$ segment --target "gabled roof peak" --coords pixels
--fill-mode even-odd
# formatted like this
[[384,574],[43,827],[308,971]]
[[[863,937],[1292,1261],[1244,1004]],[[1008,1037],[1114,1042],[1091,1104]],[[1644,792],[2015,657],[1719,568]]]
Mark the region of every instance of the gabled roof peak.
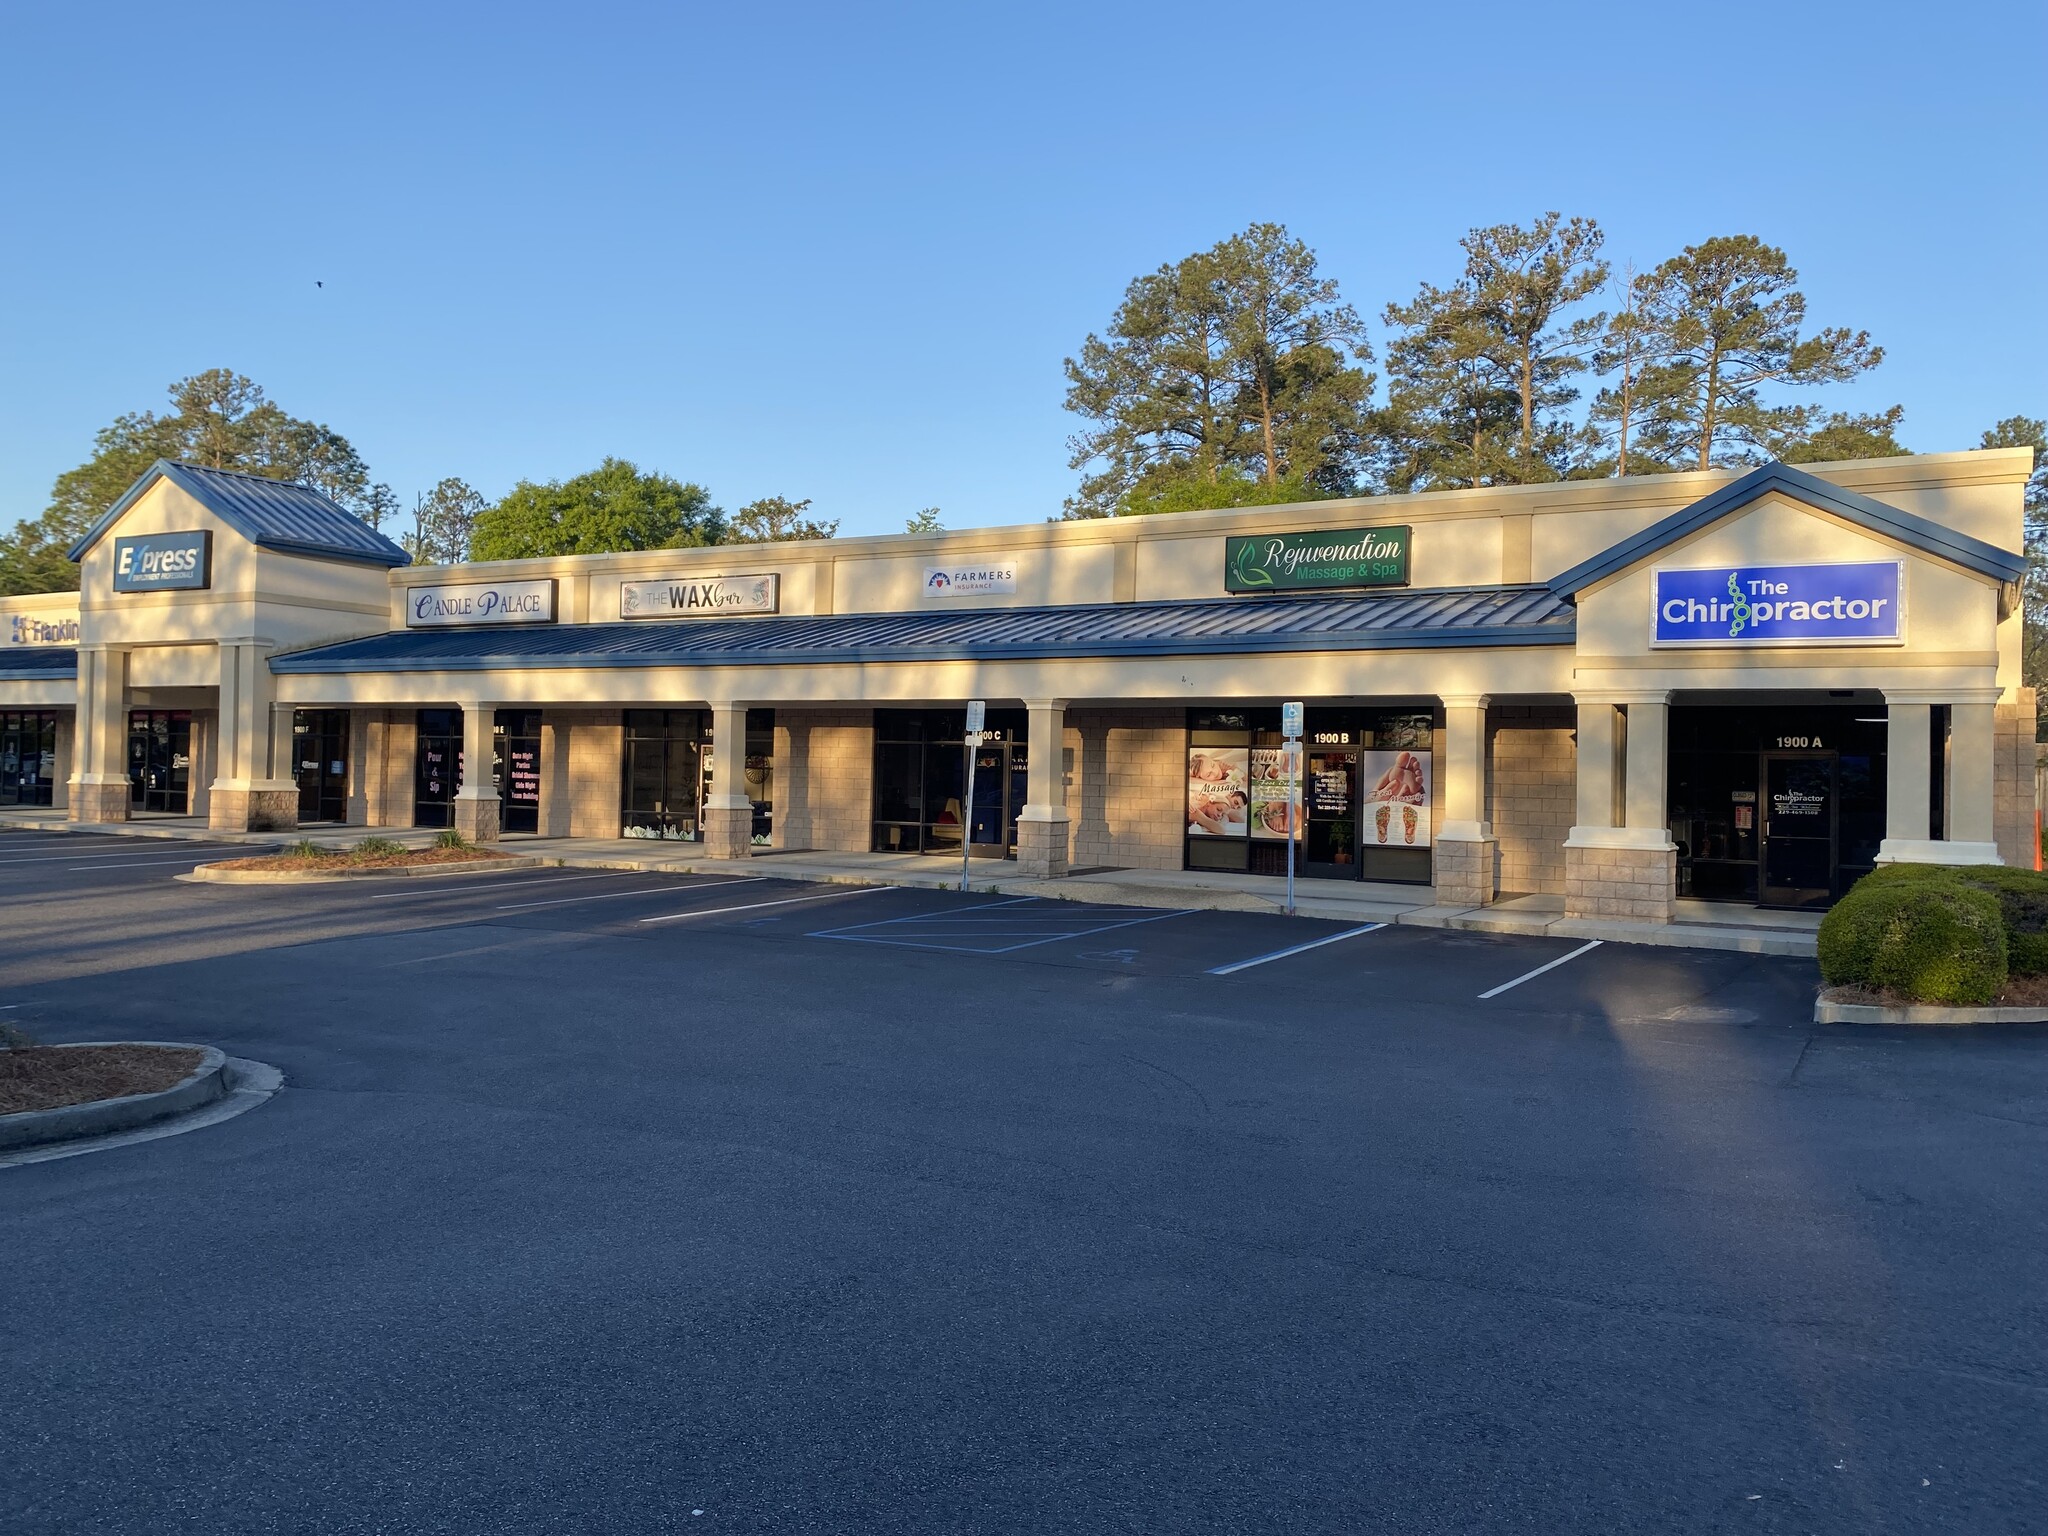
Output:
[[2025,558],[1782,462],[1771,461],[1550,580],[1550,591],[1568,598],[1644,560],[1667,547],[1773,492],[1832,514],[1872,532],[2003,583],[2016,581],[2026,572]]
[[159,478],[168,479],[253,544],[270,551],[393,568],[411,563],[403,550],[320,491],[304,485],[235,470],[218,469],[170,459],[158,459],[67,553],[77,563]]

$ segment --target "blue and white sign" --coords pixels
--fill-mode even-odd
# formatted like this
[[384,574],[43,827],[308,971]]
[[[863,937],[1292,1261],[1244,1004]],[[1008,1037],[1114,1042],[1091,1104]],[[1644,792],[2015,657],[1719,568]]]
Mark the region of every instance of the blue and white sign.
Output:
[[555,622],[556,614],[556,583],[553,577],[535,580],[456,584],[407,588],[407,627],[454,627]]
[[1890,645],[1904,643],[1904,562],[1878,562],[1659,569],[1653,571],[1654,645],[1736,647]]
[[120,594],[172,590],[200,590],[210,587],[211,532],[207,530],[124,537],[116,540],[112,590]]

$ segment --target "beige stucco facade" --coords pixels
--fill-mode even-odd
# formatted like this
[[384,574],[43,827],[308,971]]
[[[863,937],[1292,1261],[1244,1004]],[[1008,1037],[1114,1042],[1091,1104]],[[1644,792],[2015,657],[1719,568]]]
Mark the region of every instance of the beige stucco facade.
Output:
[[[168,477],[144,486],[82,555],[80,593],[0,601],[0,629],[56,638],[75,620],[75,670],[37,669],[0,644],[0,711],[46,710],[62,724],[61,786],[50,798],[82,822],[134,815],[130,736],[137,710],[190,717],[188,813],[223,827],[288,826],[298,817],[293,722],[344,719],[346,819],[371,827],[412,824],[424,730],[450,732],[466,764],[506,752],[500,712],[539,712],[521,768],[539,836],[610,837],[626,830],[637,731],[690,732],[708,759],[743,734],[749,774],[773,787],[772,826],[714,768],[688,822],[709,853],[741,857],[753,846],[853,850],[881,846],[878,773],[900,714],[983,699],[1020,721],[1010,856],[1049,876],[1077,868],[1181,868],[1188,856],[1188,734],[1203,711],[1263,713],[1296,699],[1324,722],[1427,717],[1429,870],[1442,900],[1480,904],[1504,892],[1553,893],[1580,914],[1665,920],[1711,835],[1678,801],[1702,709],[1746,710],[1742,720],[1827,720],[1880,743],[1883,858],[2034,862],[2032,699],[2021,686],[2016,582],[2026,452],[2003,450],[1808,467],[1817,481],[1910,516],[1896,527],[1803,492],[1796,474],[1578,585],[1567,622],[1547,636],[1473,634],[1352,643],[1186,644],[1140,652],[1082,638],[1058,652],[1006,650],[998,631],[939,655],[842,646],[692,651],[692,617],[625,621],[624,584],[774,577],[774,614],[742,621],[788,637],[792,620],[832,621],[857,639],[854,615],[1004,615],[1276,601],[1224,592],[1227,539],[1394,526],[1408,530],[1407,591],[1427,596],[1539,589],[1723,493],[1737,477],[1721,472],[918,535],[413,569],[271,547]],[[1826,566],[1898,561],[1903,630],[1894,643],[1671,646],[1654,634],[1653,573],[1677,568]],[[490,665],[410,624],[423,588],[552,583],[551,637],[575,628],[590,644],[529,646],[507,625]],[[120,538],[209,533],[212,579],[200,590],[116,593],[113,561]],[[500,790],[468,781],[450,799],[450,824],[481,838],[500,833]],[[356,667],[301,670],[334,642],[411,635]],[[938,596],[932,571],[1000,569],[999,591]],[[1333,592],[1330,601],[1368,603],[1385,594]],[[658,629],[673,642],[650,649],[631,642]],[[1860,765],[1872,751],[1827,748]]]

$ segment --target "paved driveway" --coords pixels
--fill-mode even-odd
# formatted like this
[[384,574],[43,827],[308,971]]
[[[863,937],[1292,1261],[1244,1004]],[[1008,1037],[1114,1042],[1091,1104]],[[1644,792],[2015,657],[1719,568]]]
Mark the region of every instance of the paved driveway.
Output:
[[0,1396],[6,1422],[0,1529],[24,1532],[340,1531],[2039,1531],[2047,1437],[2048,1031],[1906,1033],[1811,1026],[1811,963],[1614,945],[747,880],[528,870],[395,887],[221,888],[170,881],[206,850],[0,833],[0,1014],[52,1040],[147,1036],[206,1040],[284,1068],[287,1091],[226,1125],[92,1156],[0,1169]]

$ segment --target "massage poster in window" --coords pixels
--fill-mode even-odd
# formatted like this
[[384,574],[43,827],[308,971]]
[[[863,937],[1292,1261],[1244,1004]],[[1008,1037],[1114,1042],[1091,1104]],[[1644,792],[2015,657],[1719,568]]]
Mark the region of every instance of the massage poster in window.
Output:
[[1247,837],[1250,816],[1249,769],[1250,749],[1242,747],[1191,747],[1188,758],[1188,834],[1196,836]]
[[1362,841],[1366,847],[1429,847],[1430,836],[1431,757],[1427,751],[1401,750],[1371,750],[1361,754],[1361,772],[1365,785],[1365,819]]
[[[1286,748],[1255,748],[1250,751],[1250,834],[1253,839],[1286,840],[1288,833],[1288,804],[1290,785]],[[1293,826],[1297,838],[1303,833],[1299,782],[1293,784],[1294,811]]]

